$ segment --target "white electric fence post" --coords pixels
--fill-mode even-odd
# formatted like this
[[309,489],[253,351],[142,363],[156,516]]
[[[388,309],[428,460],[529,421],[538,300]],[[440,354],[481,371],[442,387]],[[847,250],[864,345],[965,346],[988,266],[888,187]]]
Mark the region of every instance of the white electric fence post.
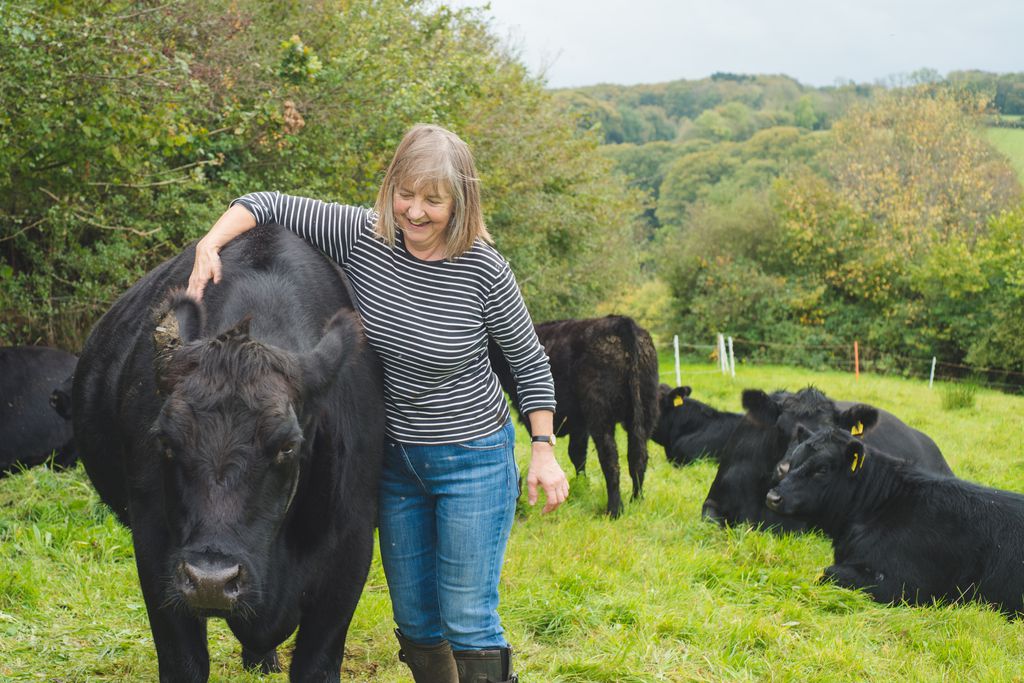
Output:
[[735,362],[733,346],[733,338],[730,336],[728,339],[728,345],[729,361],[731,376],[733,378],[735,378]]
[[674,335],[674,353],[675,375],[675,386],[677,387],[681,386],[681,373],[680,364],[679,343],[679,339],[678,335]]
[[931,389],[933,385],[934,375],[935,375],[936,361],[937,360],[935,356],[933,356],[931,367],[929,382],[929,389]]
[[717,337],[717,342],[721,373],[726,375],[728,371],[728,364],[724,336],[721,332]]

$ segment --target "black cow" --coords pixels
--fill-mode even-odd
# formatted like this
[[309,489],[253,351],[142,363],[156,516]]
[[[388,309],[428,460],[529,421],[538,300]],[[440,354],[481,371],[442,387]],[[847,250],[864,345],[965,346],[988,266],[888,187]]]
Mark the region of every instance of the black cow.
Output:
[[[809,387],[796,392],[777,391],[770,395],[760,390],[745,390],[741,399],[746,413],[726,445],[719,469],[703,506],[703,516],[723,524],[748,523],[782,531],[800,531],[806,529],[805,522],[777,514],[764,504],[766,493],[784,473],[778,464],[797,443],[797,427],[801,425],[808,431],[834,426],[863,434],[864,441],[883,450],[894,444],[901,448],[900,454],[925,469],[948,476],[951,471],[933,441],[926,435],[908,426],[890,413],[862,404],[834,401],[815,388]],[[864,415],[873,411],[879,417],[869,428],[864,421]]]
[[223,281],[207,287],[202,305],[182,294],[195,258],[192,247],[154,269],[123,295],[94,327],[82,353],[72,392],[73,418],[82,461],[101,498],[132,531],[138,572],[158,656],[161,681],[206,681],[209,674],[205,619],[222,616],[242,645],[243,666],[268,672],[280,670],[275,647],[299,627],[289,675],[292,681],[338,681],[347,629],[370,567],[383,441],[382,380],[378,361],[364,341],[347,285],[337,267],[283,227],[255,228],[222,249]]
[[824,578],[845,587],[865,590],[880,603],[904,601],[914,604],[973,599],[992,603],[1007,614],[1021,614],[1024,581],[1024,495],[986,487],[948,476],[935,475],[868,445],[842,429],[827,428],[807,437],[795,450],[801,461],[767,496],[766,503],[778,513],[800,515],[825,532],[833,541],[834,563],[824,571]]
[[54,410],[50,403],[51,393],[75,371],[77,356],[58,349],[40,346],[0,347],[0,476],[47,462],[51,457],[54,465],[62,468],[71,467],[78,457],[74,446],[71,422]]
[[[628,317],[610,315],[602,318],[545,322],[534,326],[549,358],[555,386],[557,407],[554,422],[556,435],[569,437],[568,452],[577,474],[585,472],[588,438],[593,437],[607,487],[607,513],[613,518],[621,515],[622,503],[619,487],[620,474],[615,436],[616,424],[622,424],[627,434],[627,461],[633,485],[633,500],[641,496],[648,457],[647,442],[657,421],[658,359],[650,334]],[[493,340],[489,348],[492,365],[502,385],[518,409],[517,395],[510,368]]]
[[743,415],[720,411],[691,397],[691,389],[688,385],[673,389],[663,383],[659,388],[659,419],[651,439],[665,448],[667,458],[674,466],[683,466],[703,457],[719,460],[729,439]]

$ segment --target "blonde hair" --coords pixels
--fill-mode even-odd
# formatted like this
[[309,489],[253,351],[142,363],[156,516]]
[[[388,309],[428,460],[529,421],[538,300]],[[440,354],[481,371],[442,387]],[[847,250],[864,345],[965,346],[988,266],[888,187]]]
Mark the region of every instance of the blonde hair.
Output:
[[428,124],[417,124],[407,132],[398,146],[381,183],[375,206],[378,217],[375,228],[377,235],[390,246],[394,247],[398,227],[394,209],[394,194],[399,187],[408,182],[415,191],[425,188],[432,190],[445,189],[453,200],[452,216],[445,232],[446,259],[451,260],[467,252],[477,238],[493,243],[484,221],[481,207],[479,182],[470,148],[456,134],[439,126]]

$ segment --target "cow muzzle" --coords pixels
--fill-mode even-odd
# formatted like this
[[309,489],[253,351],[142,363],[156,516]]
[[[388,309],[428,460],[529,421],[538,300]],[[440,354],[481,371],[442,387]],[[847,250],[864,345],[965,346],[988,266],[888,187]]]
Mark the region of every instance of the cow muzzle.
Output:
[[765,504],[770,509],[777,512],[781,512],[780,508],[782,507],[783,498],[774,488],[766,494]]
[[192,562],[183,560],[178,566],[175,578],[176,587],[186,603],[193,611],[204,611],[229,612],[238,604],[247,584],[247,573],[241,565],[227,561],[199,559]]

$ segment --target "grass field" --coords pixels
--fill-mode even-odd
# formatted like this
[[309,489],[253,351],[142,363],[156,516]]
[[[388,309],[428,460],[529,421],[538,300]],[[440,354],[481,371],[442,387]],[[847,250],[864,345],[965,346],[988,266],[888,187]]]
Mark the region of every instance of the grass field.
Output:
[[986,137],[996,148],[1008,157],[1020,180],[1024,183],[1024,128],[1012,128],[990,127],[986,129]]
[[[700,520],[699,509],[715,471],[709,462],[678,470],[667,463],[660,447],[653,445],[644,500],[628,504],[623,517],[613,522],[601,515],[605,502],[604,483],[592,449],[588,477],[572,480],[571,499],[551,516],[526,507],[514,527],[502,582],[502,613],[524,682],[798,681],[1024,681],[1024,622],[1010,621],[985,606],[886,607],[872,602],[862,594],[816,583],[822,568],[831,562],[831,546],[821,535],[778,536],[747,529],[724,530]],[[0,681],[156,681],[156,657],[135,572],[130,536],[98,502],[81,468],[61,474],[38,468],[0,481]],[[891,411],[934,437],[957,474],[985,484],[1024,491],[1024,399],[980,389],[973,408],[944,411],[940,391],[918,381],[740,365],[736,379],[723,377],[707,366],[684,366],[683,383],[694,386],[694,396],[726,410],[739,410],[739,392],[746,387],[799,389],[811,383],[838,398],[869,402]],[[410,681],[407,671],[396,659],[388,597],[379,561],[375,563],[349,635],[343,681]],[[242,672],[238,644],[221,622],[212,621],[209,636],[214,681],[286,681],[285,674],[261,677]],[[519,426],[520,454],[527,453],[525,431]],[[564,467],[569,468],[564,442],[557,447]],[[290,654],[290,641],[280,649],[285,662]]]

